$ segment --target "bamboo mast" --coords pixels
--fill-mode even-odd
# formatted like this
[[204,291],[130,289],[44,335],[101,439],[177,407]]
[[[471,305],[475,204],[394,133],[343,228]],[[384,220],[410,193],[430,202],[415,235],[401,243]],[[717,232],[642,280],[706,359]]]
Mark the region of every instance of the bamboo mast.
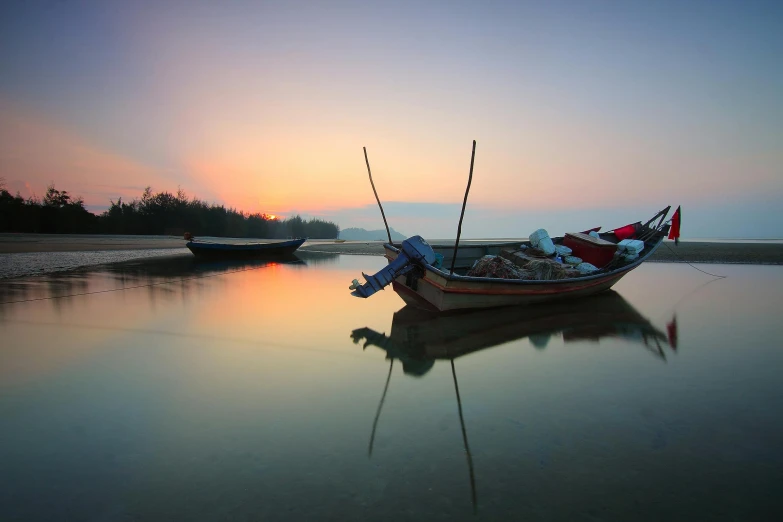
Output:
[[380,201],[376,190],[373,181],[370,168],[366,147],[363,147],[364,154],[366,162],[368,173],[372,188],[377,202],[378,202],[385,226],[387,233],[390,246],[393,244],[392,239],[390,234],[390,230],[386,219],[385,214]]
[[461,233],[461,229],[468,196],[472,180],[476,145],[476,140],[473,140],[472,152],[470,165],[469,178],[464,198],[461,212],[458,227],[451,267],[450,271],[453,275],[455,263],[457,258],[458,247]]

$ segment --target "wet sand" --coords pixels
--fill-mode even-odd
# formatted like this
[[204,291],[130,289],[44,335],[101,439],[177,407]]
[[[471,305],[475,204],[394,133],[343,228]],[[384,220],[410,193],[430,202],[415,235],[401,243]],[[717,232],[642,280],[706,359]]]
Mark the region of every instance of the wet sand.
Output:
[[165,236],[102,235],[50,234],[25,234],[3,233],[0,237],[0,253],[76,252],[81,251],[132,250],[167,248],[185,248],[185,242],[181,237]]
[[[64,235],[26,234],[0,234],[0,253],[62,252],[152,249],[182,249],[186,242],[179,237],[161,236]],[[774,243],[682,242],[676,247],[673,242],[667,242],[652,256],[651,261],[670,262],[761,264],[783,265],[783,244]],[[333,240],[309,240],[299,250],[331,253],[369,255],[383,255],[383,241],[348,241],[336,244]]]

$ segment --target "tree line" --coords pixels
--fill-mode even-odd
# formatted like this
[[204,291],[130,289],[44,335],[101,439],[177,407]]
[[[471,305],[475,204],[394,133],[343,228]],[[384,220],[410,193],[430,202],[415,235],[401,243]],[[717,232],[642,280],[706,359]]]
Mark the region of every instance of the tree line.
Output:
[[72,197],[66,190],[60,191],[50,184],[43,199],[35,197],[23,198],[18,192],[15,196],[8,193],[0,178],[0,232],[109,234],[168,235],[180,235],[187,231],[196,236],[238,237],[243,238],[285,238],[290,237],[337,238],[340,230],[337,224],[317,218],[306,220],[297,215],[286,219],[277,219],[264,213],[249,213],[193,198],[189,199],[181,189],[175,194],[166,191],[153,194],[148,186],[140,197],[125,203],[120,197],[116,202],[112,200],[108,210],[97,216],[87,210],[81,197]]

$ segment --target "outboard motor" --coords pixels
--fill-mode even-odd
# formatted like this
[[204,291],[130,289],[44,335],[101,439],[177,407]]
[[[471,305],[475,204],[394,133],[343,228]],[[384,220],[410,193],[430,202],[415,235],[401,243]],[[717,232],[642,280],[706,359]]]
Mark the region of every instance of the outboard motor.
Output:
[[352,296],[367,298],[391,283],[396,278],[407,273],[414,268],[415,264],[433,264],[436,260],[436,256],[431,246],[420,236],[413,236],[402,242],[402,248],[396,259],[376,274],[369,276],[361,273],[367,282],[363,285],[359,285],[358,281],[354,280]]

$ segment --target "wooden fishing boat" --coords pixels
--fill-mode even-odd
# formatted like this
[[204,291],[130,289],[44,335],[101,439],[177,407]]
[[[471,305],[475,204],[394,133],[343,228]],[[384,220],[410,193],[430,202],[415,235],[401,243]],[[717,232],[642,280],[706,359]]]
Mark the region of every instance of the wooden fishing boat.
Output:
[[[598,235],[596,243],[603,245],[617,245],[623,235],[618,236],[620,230],[633,229],[632,237],[643,242],[644,248],[637,258],[631,261],[617,254],[596,271],[582,276],[548,280],[506,279],[465,275],[477,259],[487,255],[497,255],[517,249],[531,247],[530,241],[495,243],[472,243],[459,245],[454,262],[454,245],[430,245],[420,238],[420,243],[404,244],[418,237],[410,238],[400,245],[384,244],[385,254],[390,266],[373,276],[363,275],[367,281],[363,286],[354,281],[353,296],[367,297],[391,282],[395,292],[408,304],[428,310],[443,312],[453,310],[536,304],[547,301],[585,297],[608,290],[624,276],[639,266],[655,252],[669,231],[670,225],[665,219],[671,207],[667,207],[644,224],[639,222]],[[563,245],[568,235],[551,239],[555,245]],[[443,257],[442,265],[427,259],[436,260],[429,250]],[[574,234],[584,238],[584,234]]]
[[292,256],[295,252],[307,239],[301,239],[262,243],[222,243],[191,240],[185,245],[196,257],[205,258],[236,259],[257,258],[280,258]]

